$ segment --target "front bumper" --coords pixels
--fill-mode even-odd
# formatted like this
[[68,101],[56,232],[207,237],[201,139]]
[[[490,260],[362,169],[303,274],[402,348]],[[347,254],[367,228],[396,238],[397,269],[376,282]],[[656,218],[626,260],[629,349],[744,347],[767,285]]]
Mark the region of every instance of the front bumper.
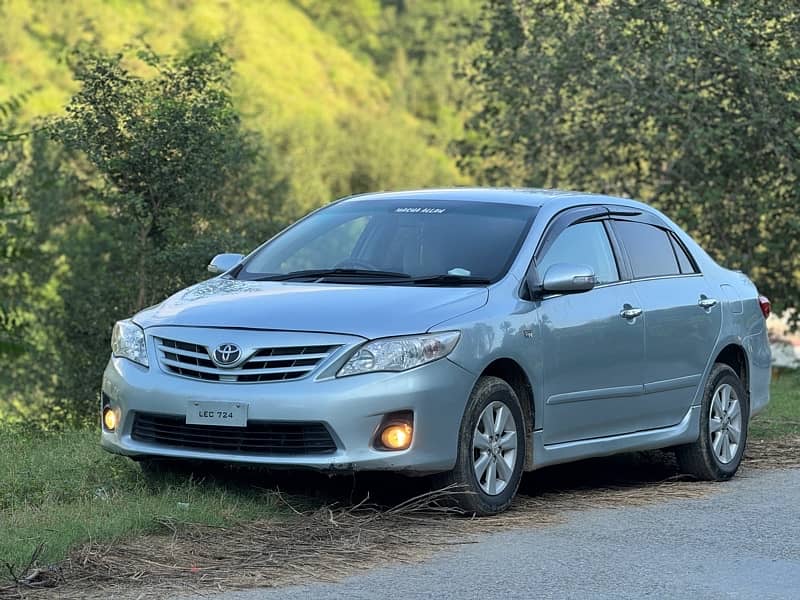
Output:
[[[475,376],[447,359],[442,359],[402,373],[373,373],[340,378],[311,376],[298,380],[248,384],[199,381],[164,373],[152,359],[149,370],[125,359],[111,358],[103,376],[103,393],[106,401],[119,410],[120,421],[115,432],[102,431],[101,446],[111,452],[129,456],[155,456],[210,460],[326,470],[384,470],[429,473],[450,470],[455,464],[460,423]],[[322,455],[270,455],[188,449],[138,441],[130,437],[136,412],[184,417],[189,400],[198,401],[230,401],[248,403],[248,421],[291,422],[322,422],[330,430],[337,446],[335,452]],[[372,442],[384,414],[406,410],[414,412],[414,432],[411,446],[407,450],[391,452],[373,449]]]

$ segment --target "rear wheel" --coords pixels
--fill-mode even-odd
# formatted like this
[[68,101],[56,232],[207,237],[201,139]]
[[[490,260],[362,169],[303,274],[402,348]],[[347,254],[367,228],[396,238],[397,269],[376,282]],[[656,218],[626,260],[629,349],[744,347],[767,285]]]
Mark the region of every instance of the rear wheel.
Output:
[[728,365],[718,363],[714,365],[705,388],[701,409],[700,422],[700,436],[696,442],[676,448],[676,456],[682,470],[704,480],[725,480],[731,478],[739,468],[747,440],[749,413],[749,404],[746,391],[736,372]]
[[467,513],[478,515],[496,514],[506,509],[511,503],[520,483],[526,448],[524,421],[521,406],[513,389],[504,380],[494,377],[482,377],[477,383],[470,397],[460,429],[457,461],[454,470],[437,477],[436,483],[443,487],[453,485],[458,487],[455,497],[456,504]]

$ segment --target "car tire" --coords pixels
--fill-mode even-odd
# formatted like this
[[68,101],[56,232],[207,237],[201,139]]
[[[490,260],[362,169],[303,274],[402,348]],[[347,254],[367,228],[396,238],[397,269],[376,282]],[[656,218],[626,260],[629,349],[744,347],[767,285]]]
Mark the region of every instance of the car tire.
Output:
[[[470,396],[462,421],[459,433],[457,459],[454,469],[435,478],[436,487],[454,487],[453,502],[468,515],[484,516],[500,513],[509,507],[519,487],[526,455],[526,441],[524,419],[519,399],[509,384],[500,378],[487,376],[479,379]],[[493,430],[489,436],[487,429]]]
[[694,443],[680,446],[675,449],[679,467],[684,472],[703,480],[723,481],[731,478],[740,466],[747,440],[749,417],[749,399],[745,388],[736,372],[729,365],[717,363],[712,369],[705,386],[701,407],[699,438]]

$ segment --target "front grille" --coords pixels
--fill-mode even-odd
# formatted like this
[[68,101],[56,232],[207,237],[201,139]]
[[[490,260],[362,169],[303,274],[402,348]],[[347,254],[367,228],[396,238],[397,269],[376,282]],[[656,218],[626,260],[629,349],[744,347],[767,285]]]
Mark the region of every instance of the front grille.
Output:
[[337,447],[325,425],[321,423],[289,423],[251,422],[245,427],[236,427],[197,425],[187,425],[183,417],[179,417],[138,413],[135,417],[132,430],[132,438],[137,441],[179,448],[261,455],[313,455],[334,453]]
[[212,360],[207,347],[193,343],[164,338],[155,337],[156,345],[159,361],[166,371],[173,374],[190,378],[211,381],[240,383],[270,382],[297,379],[310,373],[323,360],[339,347],[338,345],[327,345],[259,348],[237,368],[220,368]]

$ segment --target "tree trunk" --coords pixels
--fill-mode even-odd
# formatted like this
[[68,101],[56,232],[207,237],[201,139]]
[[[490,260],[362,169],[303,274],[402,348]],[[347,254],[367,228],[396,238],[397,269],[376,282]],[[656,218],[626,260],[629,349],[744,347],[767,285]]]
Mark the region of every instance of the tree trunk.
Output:
[[140,227],[138,239],[139,243],[139,257],[137,269],[138,283],[138,291],[135,309],[136,311],[140,310],[146,306],[147,282],[147,253],[148,239],[152,224],[149,223]]

